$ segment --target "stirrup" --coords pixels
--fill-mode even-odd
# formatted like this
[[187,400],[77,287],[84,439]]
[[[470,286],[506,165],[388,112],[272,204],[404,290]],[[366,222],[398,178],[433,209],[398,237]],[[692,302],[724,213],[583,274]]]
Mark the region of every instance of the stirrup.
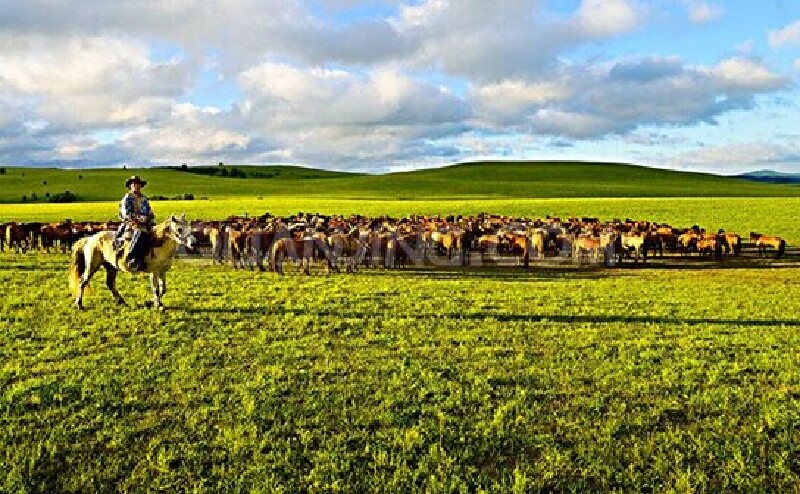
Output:
[[142,260],[131,259],[126,262],[126,266],[130,272],[140,272],[145,270],[145,264]]

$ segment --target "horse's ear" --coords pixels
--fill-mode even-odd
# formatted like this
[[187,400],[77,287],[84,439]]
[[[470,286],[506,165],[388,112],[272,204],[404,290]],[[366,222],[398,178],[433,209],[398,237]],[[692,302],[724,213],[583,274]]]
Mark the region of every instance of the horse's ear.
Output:
[[175,216],[174,215],[174,214],[170,216],[170,222],[175,222],[176,220]]
[[187,221],[186,220],[186,214],[185,212],[180,216],[180,220],[183,222]]

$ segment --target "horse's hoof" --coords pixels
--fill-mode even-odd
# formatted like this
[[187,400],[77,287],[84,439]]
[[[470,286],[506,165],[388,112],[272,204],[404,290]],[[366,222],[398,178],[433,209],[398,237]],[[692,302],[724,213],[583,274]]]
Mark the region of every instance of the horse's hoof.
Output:
[[159,311],[164,312],[166,311],[166,307],[163,305],[159,305],[157,308]]
[[127,306],[126,300],[120,299],[118,300],[117,301],[117,305],[120,306]]
[[144,304],[146,308],[150,309],[153,305],[153,302],[151,301],[146,301]]

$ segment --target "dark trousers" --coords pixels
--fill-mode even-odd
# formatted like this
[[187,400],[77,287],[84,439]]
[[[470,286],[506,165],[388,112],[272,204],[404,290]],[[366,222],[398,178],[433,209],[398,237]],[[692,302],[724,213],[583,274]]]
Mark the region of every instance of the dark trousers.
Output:
[[150,248],[151,241],[150,234],[134,228],[127,255],[127,263],[129,267],[140,269],[144,268],[145,258]]

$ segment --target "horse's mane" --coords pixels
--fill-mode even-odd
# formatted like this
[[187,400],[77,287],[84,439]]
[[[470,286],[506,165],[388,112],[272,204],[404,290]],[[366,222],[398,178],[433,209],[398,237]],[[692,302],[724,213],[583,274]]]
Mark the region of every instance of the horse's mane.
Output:
[[171,222],[169,218],[166,220],[157,224],[153,227],[152,234],[154,240],[163,240],[167,237],[165,231],[169,226]]

